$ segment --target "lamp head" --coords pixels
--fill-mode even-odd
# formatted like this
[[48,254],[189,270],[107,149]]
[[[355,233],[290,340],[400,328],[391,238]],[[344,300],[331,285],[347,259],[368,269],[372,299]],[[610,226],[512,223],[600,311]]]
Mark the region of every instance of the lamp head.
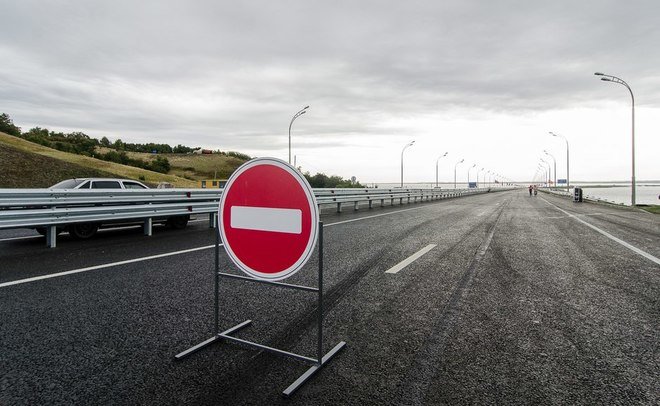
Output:
[[310,106],[308,106],[310,105],[306,106],[302,109],[304,110],[308,109]]
[[605,77],[601,77],[601,80],[604,81],[611,81],[609,82],[613,81],[609,78]]
[[599,72],[595,72],[594,75],[599,76],[604,76],[604,73]]

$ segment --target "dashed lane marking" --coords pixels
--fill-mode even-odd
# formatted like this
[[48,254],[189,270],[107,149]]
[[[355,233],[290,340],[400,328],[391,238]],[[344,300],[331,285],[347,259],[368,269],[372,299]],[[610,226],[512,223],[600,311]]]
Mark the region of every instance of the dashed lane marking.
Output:
[[396,274],[407,266],[437,246],[436,244],[430,244],[428,245],[409,257],[397,264],[393,267],[386,271],[385,273]]

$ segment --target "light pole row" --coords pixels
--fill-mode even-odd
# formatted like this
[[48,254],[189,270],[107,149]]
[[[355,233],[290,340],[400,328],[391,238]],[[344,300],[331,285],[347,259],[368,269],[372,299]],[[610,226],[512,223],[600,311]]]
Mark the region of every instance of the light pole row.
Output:
[[[291,163],[291,131],[294,121],[299,117],[307,112],[307,109],[311,106],[306,106],[294,114],[290,122],[288,133],[288,159],[290,165]],[[403,189],[404,179],[404,163],[403,159],[405,150],[409,147],[414,145],[415,141],[413,140],[404,146],[401,152],[401,174],[400,185]],[[449,152],[446,152],[436,159],[436,189],[439,185],[438,172],[438,164],[440,159],[447,156]],[[459,164],[464,162],[464,159],[462,159],[456,163],[454,170],[454,188],[455,190],[457,185],[456,178],[456,169]],[[475,164],[468,169],[468,186],[469,182],[470,170],[478,165]],[[479,174],[486,169],[482,167],[477,173],[477,185],[478,183]],[[486,173],[493,175],[498,175],[489,171]],[[484,175],[484,183],[485,181],[485,173]],[[490,185],[490,178],[489,180],[489,187]]]

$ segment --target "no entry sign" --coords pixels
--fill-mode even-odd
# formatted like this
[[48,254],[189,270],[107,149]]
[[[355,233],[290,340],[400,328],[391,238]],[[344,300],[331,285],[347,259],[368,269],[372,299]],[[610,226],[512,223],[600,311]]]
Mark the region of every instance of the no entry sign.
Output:
[[255,278],[275,281],[287,278],[302,268],[312,254],[317,239],[319,217],[316,200],[308,182],[295,168],[281,160],[273,158],[257,158],[246,163],[237,169],[227,182],[219,206],[219,221],[221,237],[229,257],[242,271]]

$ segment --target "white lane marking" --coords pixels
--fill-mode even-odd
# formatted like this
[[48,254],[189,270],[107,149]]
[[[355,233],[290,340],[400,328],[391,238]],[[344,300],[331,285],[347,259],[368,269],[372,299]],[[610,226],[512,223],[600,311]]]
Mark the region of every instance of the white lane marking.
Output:
[[0,242],[7,241],[21,240],[25,239],[44,238],[44,237],[40,235],[35,235],[37,236],[29,236],[15,237],[0,239]]
[[437,246],[436,244],[430,244],[420,250],[414,254],[397,264],[385,272],[386,273],[394,274],[397,273],[416,260]]
[[417,210],[427,208],[433,206],[425,206],[421,207],[418,207],[406,209],[399,210],[386,213],[378,214],[370,216],[361,217],[353,219],[335,222],[335,223],[324,224],[324,227],[326,227],[343,224],[357,221],[369,219],[399,213],[413,210]]
[[547,203],[554,207],[558,210],[564,213],[568,216],[582,223],[603,235],[620,244],[638,254],[660,265],[660,259],[620,239],[583,220],[576,216],[562,209],[546,200],[542,198],[540,198]]
[[302,211],[298,209],[292,209],[261,207],[237,206],[232,206],[230,210],[230,227],[237,229],[241,229],[296,234],[301,234],[302,230]]
[[212,248],[216,245],[210,245],[208,246],[198,247],[189,249],[143,257],[127,260],[104,264],[83,268],[68,271],[45,275],[44,275],[2,283],[0,283],[0,288],[47,279],[63,276],[79,273],[111,267],[144,261],[171,256],[203,250]]
[[[175,255],[190,252],[212,248],[215,246],[211,245],[209,246],[199,247],[187,250],[173,252],[147,257],[139,258],[94,266],[91,267],[68,271],[37,277],[14,281],[4,283],[0,284],[0,288],[8,286],[61,276],[98,269],[136,262],[144,261],[157,258]],[[425,206],[423,207],[419,207],[399,210],[391,212],[342,221],[323,225],[326,227],[363,220],[414,210],[417,210],[427,208],[432,206]]]

